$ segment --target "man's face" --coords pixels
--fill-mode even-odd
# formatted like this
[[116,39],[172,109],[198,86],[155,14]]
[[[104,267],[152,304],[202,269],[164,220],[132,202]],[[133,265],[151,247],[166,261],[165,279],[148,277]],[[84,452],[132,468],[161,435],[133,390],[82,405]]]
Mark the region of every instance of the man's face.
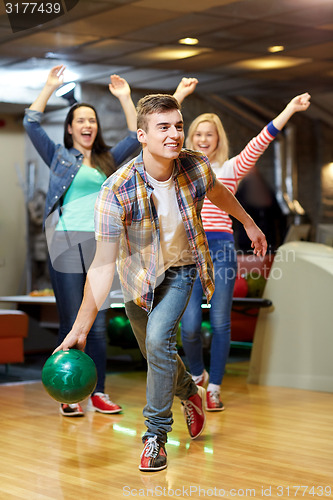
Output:
[[184,136],[183,119],[180,111],[176,109],[159,113],[154,113],[147,115],[147,130],[139,129],[137,133],[138,139],[145,147],[145,154],[149,154],[158,160],[173,160],[177,158],[183,146]]

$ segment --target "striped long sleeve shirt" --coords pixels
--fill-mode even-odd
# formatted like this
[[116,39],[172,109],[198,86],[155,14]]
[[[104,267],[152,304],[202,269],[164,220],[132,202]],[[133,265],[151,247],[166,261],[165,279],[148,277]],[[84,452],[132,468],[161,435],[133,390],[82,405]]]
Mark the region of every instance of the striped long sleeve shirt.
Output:
[[[212,163],[212,167],[218,179],[234,194],[237,190],[239,182],[254,166],[260,157],[275,138],[279,131],[271,121],[259,134],[250,141],[240,154],[228,160],[222,165]],[[227,213],[216,207],[206,196],[201,214],[204,228],[207,233],[229,233],[231,236],[233,232],[232,225],[232,221]]]

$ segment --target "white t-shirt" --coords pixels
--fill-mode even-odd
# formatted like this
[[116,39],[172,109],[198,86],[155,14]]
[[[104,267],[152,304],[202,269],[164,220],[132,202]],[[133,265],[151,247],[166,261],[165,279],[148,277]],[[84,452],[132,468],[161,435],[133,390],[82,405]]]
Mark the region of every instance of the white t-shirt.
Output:
[[180,266],[194,263],[178,204],[174,185],[173,174],[167,181],[159,181],[153,178],[147,173],[148,180],[154,189],[152,196],[159,220],[160,236],[159,268],[158,275],[162,274],[165,270],[172,266]]

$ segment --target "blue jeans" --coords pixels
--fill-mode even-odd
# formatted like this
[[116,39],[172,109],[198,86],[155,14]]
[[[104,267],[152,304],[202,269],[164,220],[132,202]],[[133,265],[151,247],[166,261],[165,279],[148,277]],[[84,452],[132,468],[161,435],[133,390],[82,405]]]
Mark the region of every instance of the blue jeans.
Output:
[[[96,244],[93,233],[90,238],[81,243],[74,244],[61,253],[53,263],[49,260],[49,269],[51,281],[56,300],[60,326],[59,325],[58,342],[60,344],[71,329],[74,322],[82,301],[87,271],[94,256]],[[87,341],[85,352],[92,358],[95,363],[97,371],[97,384],[94,392],[104,392],[105,386],[106,364],[107,355],[106,350],[106,310],[101,310],[98,313],[94,323],[87,337]],[[58,245],[58,249],[63,244],[62,235],[58,234],[53,245]],[[76,272],[69,272],[73,268]]]
[[159,441],[165,443],[173,422],[172,413],[172,407],[174,396],[178,397],[182,400],[186,400],[197,392],[197,388],[177,352],[176,335],[182,315],[187,305],[195,278],[197,273],[194,265],[172,267],[168,269],[162,282],[155,290],[152,310],[148,313],[133,302],[125,303],[126,312],[142,353],[147,361],[147,387],[146,391],[147,403],[143,411],[147,430],[143,437],[143,442],[146,438],[157,435]]
[[[233,291],[237,270],[237,259],[233,241],[218,239],[209,240],[209,247],[214,267],[215,281],[215,290],[211,302],[211,308],[209,309],[212,338],[210,354],[210,382],[217,385],[222,383],[226,362],[229,354],[230,346],[231,312]],[[198,278],[194,285],[190,300],[181,322],[181,335],[183,347],[189,366],[191,374],[195,376],[201,375],[205,368],[203,354],[201,335],[202,311],[201,307],[203,294],[201,283]]]

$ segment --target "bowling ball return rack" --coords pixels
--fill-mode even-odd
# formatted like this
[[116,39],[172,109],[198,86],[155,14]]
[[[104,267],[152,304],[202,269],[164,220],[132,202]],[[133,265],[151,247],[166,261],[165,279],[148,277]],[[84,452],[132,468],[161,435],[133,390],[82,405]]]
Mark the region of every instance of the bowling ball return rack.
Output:
[[[272,301],[265,298],[233,297],[231,319],[231,347],[248,348],[252,347],[254,333],[259,309],[272,307]],[[133,333],[133,342],[129,341],[129,334],[127,330],[123,340],[119,335],[114,337],[109,333],[109,345],[117,345],[126,349],[136,345],[136,341]],[[111,304],[108,316],[109,320],[118,315],[125,316],[125,310],[124,305],[121,301],[122,298],[120,290],[116,297],[116,301]],[[202,307],[203,313],[203,322],[208,315],[210,305],[206,303],[203,297]]]

